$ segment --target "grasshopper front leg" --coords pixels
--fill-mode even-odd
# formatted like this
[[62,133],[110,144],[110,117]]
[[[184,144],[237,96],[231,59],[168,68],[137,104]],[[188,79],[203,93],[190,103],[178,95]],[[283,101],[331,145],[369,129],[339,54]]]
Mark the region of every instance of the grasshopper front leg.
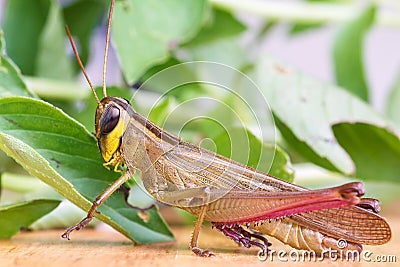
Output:
[[122,176],[109,186],[98,196],[96,198],[93,202],[92,205],[85,218],[77,224],[76,225],[69,228],[63,233],[61,237],[69,240],[69,234],[75,230],[79,230],[87,226],[93,218],[95,213],[97,210],[97,208],[101,206],[118,188],[122,185],[132,176],[130,172],[125,172]]

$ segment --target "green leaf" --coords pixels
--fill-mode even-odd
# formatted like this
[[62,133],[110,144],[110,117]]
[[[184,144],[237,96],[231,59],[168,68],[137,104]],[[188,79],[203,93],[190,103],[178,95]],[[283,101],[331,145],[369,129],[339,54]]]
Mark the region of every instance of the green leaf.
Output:
[[0,97],[13,96],[17,95],[21,96],[36,97],[33,93],[30,92],[23,81],[19,70],[15,64],[9,58],[5,53],[5,48],[6,44],[5,43],[3,31],[0,30]]
[[2,29],[0,29],[0,52],[3,56],[5,53],[5,44],[4,33]]
[[4,55],[0,55],[0,97],[13,96],[15,95],[31,97],[37,97],[33,93],[29,91],[22,79],[20,72],[14,64],[8,57]]
[[148,119],[156,124],[160,126],[162,126],[165,121],[166,117],[168,116],[170,111],[170,107],[173,101],[174,100],[170,97],[165,97],[167,98],[164,98],[152,108],[148,116]]
[[39,199],[26,202],[0,207],[0,238],[9,238],[19,232],[21,228],[30,226],[34,222],[43,216],[47,214],[53,210],[59,205],[60,201],[57,200]]
[[[258,66],[258,84],[268,100],[277,122],[280,131],[287,142],[301,155],[312,162],[331,170],[341,172],[349,175],[364,174],[365,172],[359,169],[361,165],[354,162],[352,156],[347,153],[347,147],[342,147],[336,138],[332,128],[333,124],[345,122],[364,122],[383,129],[388,129],[398,136],[400,131],[379,115],[373,109],[358,98],[338,87],[328,85],[303,75],[287,67],[283,67],[270,59],[264,57]],[[378,164],[374,164],[377,170],[382,169]],[[388,176],[381,179],[389,179]],[[369,142],[364,144],[368,147]]]
[[[175,65],[181,64],[182,62],[177,59],[173,57],[172,57],[167,60],[169,61],[167,61],[162,63],[163,64],[156,65],[147,70],[146,73],[141,76],[141,83],[146,83],[150,81],[151,83],[151,80],[152,76],[156,75],[160,72]],[[162,79],[159,83],[157,78],[157,82],[156,84],[150,83],[149,87],[148,90],[153,90],[161,93],[165,92],[166,89],[164,89],[165,85],[164,79],[163,81]],[[185,68],[181,68],[186,71],[181,75],[190,75],[190,77],[194,77],[194,74]]]
[[59,5],[56,1],[50,0],[29,1],[19,0],[7,1],[3,23],[7,48],[7,53],[21,69],[23,74],[32,76],[37,75],[50,78],[68,79],[71,78],[72,72],[71,62],[67,56],[65,48],[65,38],[64,23]]
[[36,58],[39,47],[39,38],[46,21],[46,16],[48,13],[50,6],[50,1],[48,0],[31,1],[17,0],[7,1],[4,12],[3,27],[7,44],[7,53],[15,62],[25,75],[34,75]]
[[62,12],[59,4],[55,1],[50,1],[49,11],[46,17],[46,22],[40,34],[38,42],[38,49],[35,61],[35,70],[34,74],[41,77],[57,79],[70,80],[73,76],[72,67],[72,63],[69,57],[67,56],[65,46],[66,36],[64,27],[65,23],[62,16]]
[[183,52],[189,60],[196,61],[207,61],[221,63],[233,68],[240,69],[249,64],[248,56],[239,41],[239,36],[247,28],[230,13],[218,9],[214,9],[208,22],[204,28],[199,32],[197,36],[182,47]]
[[201,0],[167,0],[163,1],[151,0],[146,1],[134,0],[116,2],[114,14],[114,19],[112,27],[112,38],[121,66],[125,78],[129,84],[134,84],[144,72],[151,67],[166,61],[169,57],[169,51],[177,45],[190,39],[200,28],[204,20],[208,7],[207,1]]
[[[79,124],[67,116],[60,110],[42,101],[20,97],[0,98],[0,148],[13,158],[29,172],[51,186],[64,197],[87,212],[94,198],[120,175],[106,170],[103,166],[94,137]],[[108,224],[132,240],[141,243],[172,240],[172,234],[158,213],[156,208],[149,211],[149,220],[145,222],[139,217],[138,212],[127,207],[122,193],[116,192],[99,208],[100,213],[94,215],[99,219]]]
[[389,129],[385,128],[381,128],[374,125],[358,122],[360,123],[339,123],[332,126],[335,136],[338,142],[346,151],[350,156],[355,164],[357,177],[361,177],[366,180],[384,180],[394,182],[400,182],[399,172],[400,173],[400,137],[394,133]]
[[325,157],[321,157],[321,155],[314,151],[311,145],[310,145],[300,137],[296,136],[296,134],[284,123],[279,119],[279,116],[275,115],[275,122],[281,133],[288,144],[296,151],[305,158],[314,163],[318,165],[327,169],[335,171],[340,171]]
[[387,102],[387,108],[386,112],[387,116],[400,126],[400,75],[399,75],[389,95]]
[[311,30],[318,29],[326,24],[322,23],[296,23],[291,27],[290,31],[289,31],[291,35],[295,35],[303,33]]
[[245,65],[249,64],[248,56],[238,40],[240,35],[247,28],[230,13],[218,9],[214,9],[209,20],[205,27],[201,30],[195,38],[183,45],[182,49],[187,56],[187,58],[193,61],[208,61],[222,63],[227,65],[233,68],[242,69]]
[[184,45],[187,46],[205,45],[208,43],[240,34],[246,29],[245,25],[239,21],[230,13],[223,10],[217,9],[212,9],[212,12],[209,21],[195,37]]
[[141,77],[142,85],[141,83],[142,89],[154,91],[164,95],[171,96],[181,102],[200,96],[206,92],[200,83],[195,83],[192,81],[198,81],[199,79],[196,74],[196,69],[192,66],[181,62],[175,58],[171,58],[166,62],[151,68]]
[[194,61],[207,61],[221,63],[230,67],[241,70],[243,67],[248,65],[249,63],[248,55],[245,50],[240,44],[237,37],[230,37],[228,38],[220,39],[210,42],[205,45],[188,46],[184,48],[187,49],[190,55],[190,59]]
[[280,148],[274,146],[276,145],[262,143],[261,141],[248,130],[244,128],[235,127],[224,131],[213,139],[216,150],[208,143],[204,143],[206,148],[213,150],[219,154],[237,161],[248,166],[255,168],[261,171],[280,178],[290,182],[292,182],[294,177],[294,173],[291,167],[288,155]]
[[354,20],[347,23],[340,29],[336,36],[333,48],[333,57],[334,61],[336,78],[338,85],[346,89],[367,102],[369,100],[367,83],[364,76],[363,59],[363,46],[365,35],[372,25],[375,19],[376,7],[374,6],[370,6],[363,11],[361,15]]
[[[75,41],[76,41],[79,48],[79,53],[83,64],[86,64],[89,56],[90,48],[90,38],[93,30],[100,20],[100,18],[104,11],[106,7],[105,1],[91,0],[76,1],[63,8],[63,13],[66,23],[70,29],[71,33],[76,37]],[[76,71],[80,70],[78,64],[76,64]]]
[[[289,182],[293,182],[295,173],[293,168],[291,164],[289,155],[281,148],[278,146],[272,146],[264,148],[265,146],[264,144],[263,149],[267,149],[271,152],[271,149],[275,149],[275,153],[269,174],[271,175],[287,181]],[[267,151],[263,151],[264,154]]]

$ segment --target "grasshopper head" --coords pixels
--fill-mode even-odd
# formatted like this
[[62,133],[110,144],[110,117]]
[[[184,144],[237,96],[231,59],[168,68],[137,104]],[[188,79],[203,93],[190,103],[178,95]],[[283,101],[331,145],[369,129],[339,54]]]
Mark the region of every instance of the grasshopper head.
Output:
[[104,98],[100,101],[93,85],[88,76],[82,63],[68,26],[66,26],[67,34],[77,61],[89,85],[98,104],[96,111],[95,120],[96,136],[101,154],[105,162],[105,165],[112,165],[117,167],[124,163],[120,149],[121,139],[130,121],[130,117],[134,112],[128,101],[122,98],[114,97],[108,97],[106,90],[106,75],[107,59],[111,26],[112,16],[115,1],[113,0],[111,2],[108,19],[106,39],[106,47],[104,55],[103,76],[103,80],[102,85]]
[[117,159],[120,155],[119,151],[121,143],[121,139],[127,127],[130,120],[130,114],[133,110],[126,99],[115,97],[105,97],[99,103],[96,110],[95,120],[96,136],[101,155],[105,162],[115,166],[114,161],[116,164],[120,161]]

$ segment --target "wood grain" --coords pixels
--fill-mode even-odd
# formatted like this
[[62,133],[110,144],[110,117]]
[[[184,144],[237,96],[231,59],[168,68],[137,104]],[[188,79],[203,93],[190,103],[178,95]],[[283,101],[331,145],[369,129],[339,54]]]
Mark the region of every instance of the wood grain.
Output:
[[[281,262],[275,257],[273,263],[269,260],[262,262],[257,258],[257,249],[247,249],[239,247],[216,230],[212,230],[210,226],[204,226],[200,235],[200,245],[204,248],[208,248],[215,252],[216,257],[210,258],[201,258],[193,255],[188,248],[192,227],[185,226],[172,228],[176,238],[175,242],[134,246],[127,238],[107,227],[103,226],[97,229],[89,229],[72,233],[70,242],[60,238],[61,230],[57,230],[30,232],[23,232],[18,234],[10,240],[0,240],[0,267],[15,266],[37,266],[41,267],[50,266],[66,267],[79,266],[168,266],[279,266],[291,266],[292,262],[287,256],[288,262]],[[379,266],[398,266],[400,259],[400,216],[388,218],[393,231],[393,238],[388,244],[381,246],[365,246],[364,250],[372,251],[371,259],[378,255],[395,255],[398,263],[379,263]],[[323,262],[297,262],[297,266],[321,265],[326,266],[339,266],[344,265],[348,266],[349,262],[333,261],[324,258]],[[273,244],[273,249],[277,251],[281,249],[290,252],[291,248],[273,239],[269,239]],[[350,262],[351,265],[360,266],[376,266],[374,262],[369,263],[362,260],[361,262]]]

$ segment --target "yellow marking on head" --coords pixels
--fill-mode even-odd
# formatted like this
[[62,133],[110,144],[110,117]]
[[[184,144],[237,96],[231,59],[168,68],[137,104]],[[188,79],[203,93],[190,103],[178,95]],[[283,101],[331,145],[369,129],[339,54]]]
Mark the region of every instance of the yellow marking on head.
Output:
[[128,125],[129,121],[129,117],[126,112],[121,112],[121,115],[117,125],[115,127],[111,132],[105,135],[100,137],[99,142],[101,153],[103,159],[106,163],[110,163],[109,165],[115,166],[116,164],[121,165],[121,156],[118,152],[120,147],[121,139]]

